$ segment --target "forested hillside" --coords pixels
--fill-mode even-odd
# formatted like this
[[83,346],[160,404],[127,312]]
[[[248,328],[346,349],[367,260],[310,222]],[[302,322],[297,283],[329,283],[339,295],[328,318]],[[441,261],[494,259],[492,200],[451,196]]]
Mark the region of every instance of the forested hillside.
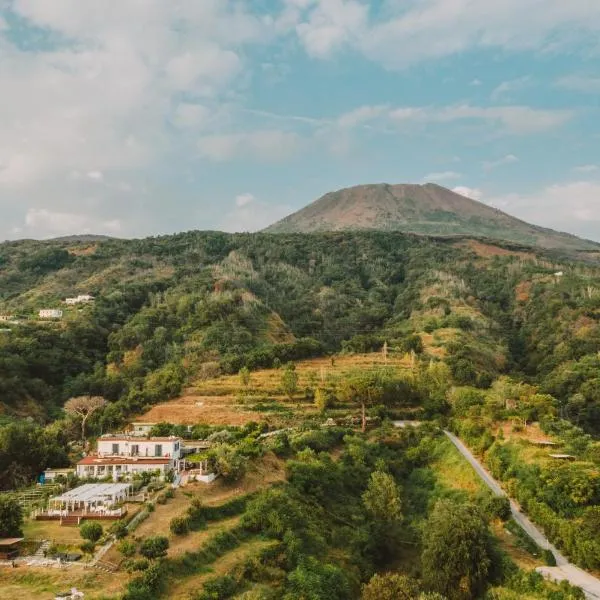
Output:
[[[524,247],[500,247],[473,240],[432,239],[397,233],[235,234],[196,232],[142,240],[15,242],[0,245],[0,315],[14,316],[18,324],[4,324],[0,337],[0,398],[4,418],[31,416],[40,423],[56,417],[66,398],[82,394],[102,395],[110,402],[102,416],[106,428],[151,404],[176,396],[190,377],[203,373],[237,373],[243,366],[253,369],[318,355],[378,350],[386,343],[390,351],[415,352],[428,360],[446,360],[457,384],[487,388],[503,373],[536,383],[556,398],[565,416],[591,432],[600,433],[600,358],[600,270],[594,264],[576,263]],[[88,293],[96,297],[95,303],[76,308],[63,305],[64,297]],[[65,317],[58,321],[38,321],[37,313],[40,308],[63,308]]]

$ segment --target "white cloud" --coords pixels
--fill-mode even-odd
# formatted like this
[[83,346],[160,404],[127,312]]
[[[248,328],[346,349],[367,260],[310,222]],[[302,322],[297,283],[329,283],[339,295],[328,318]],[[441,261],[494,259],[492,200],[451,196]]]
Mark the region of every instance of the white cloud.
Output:
[[312,7],[309,13],[296,27],[296,32],[307,53],[311,56],[321,58],[329,58],[332,53],[341,48],[346,44],[354,41],[367,24],[368,16],[368,6],[355,0],[317,0],[313,2],[298,2],[294,3],[300,8]]
[[498,100],[505,99],[515,92],[525,88],[531,83],[531,77],[525,76],[516,79],[505,81],[500,84],[492,91],[491,96],[492,100],[496,101]]
[[600,166],[598,165],[588,164],[590,165],[583,165],[575,167],[572,169],[574,172],[581,173],[591,173],[596,172],[600,170]]
[[515,193],[497,197],[491,199],[490,203],[507,212],[525,220],[543,226],[562,231],[568,231],[584,237],[600,241],[600,182],[586,181],[553,184],[540,191],[529,194],[519,194]]
[[255,198],[253,194],[249,193],[246,193],[236,196],[235,201],[235,205],[240,208],[248,205],[255,201]]
[[271,130],[261,130],[245,133],[216,134],[202,137],[196,145],[200,156],[218,162],[226,161],[238,158],[265,160],[282,160],[288,158],[300,150],[303,144],[302,138],[296,133],[273,129]]
[[26,213],[24,226],[17,228],[22,236],[40,238],[46,238],[74,234],[99,234],[118,235],[122,229],[122,225],[120,219],[102,220],[97,220],[88,215],[74,213],[58,212],[46,209],[30,208]]
[[104,177],[103,173],[100,171],[94,170],[87,173],[87,177],[90,179],[94,181],[101,181],[105,178]]
[[483,193],[480,189],[463,186],[459,186],[452,189],[456,193],[474,200],[479,201],[483,198]]
[[316,0],[308,4],[298,34],[309,55],[328,57],[332,52],[345,44],[350,44],[369,58],[389,68],[403,68],[425,60],[431,60],[458,54],[468,50],[497,48],[507,51],[537,50],[548,51],[566,47],[570,49],[597,48],[597,35],[600,30],[600,11],[596,3],[588,0],[573,0],[567,3],[562,0],[504,0],[495,3],[488,0],[413,0],[409,2],[386,2],[379,12],[373,4],[357,6],[358,2],[343,2],[339,0]]
[[555,84],[559,87],[584,93],[590,93],[595,94],[600,93],[600,77],[592,77],[581,75],[569,75],[558,80]]
[[220,229],[229,232],[251,232],[260,230],[288,215],[292,210],[290,206],[284,205],[274,205],[258,200],[251,194],[243,194],[235,198],[234,206],[224,217],[220,225]]
[[482,81],[477,78],[476,78],[472,80],[469,85],[474,87],[478,87],[482,85]]
[[179,127],[184,128],[201,128],[207,125],[211,120],[213,116],[213,112],[207,107],[203,105],[183,102],[176,107],[172,121]]
[[462,174],[452,171],[447,171],[443,172],[438,172],[430,173],[423,178],[424,181],[442,181],[455,180],[460,178]]
[[387,109],[381,106],[364,106],[342,115],[337,122],[355,123],[358,115],[361,124],[385,117],[392,124],[401,125],[405,123],[447,123],[465,121],[483,122],[500,128],[511,134],[523,134],[538,133],[558,127],[564,124],[574,117],[575,112],[565,109],[539,109],[526,106],[501,106],[481,107],[468,104],[440,107],[399,107]]
[[[143,169],[162,159],[171,149],[172,133],[166,125],[170,106],[183,96],[210,98],[217,107],[223,97],[244,84],[239,75],[244,62],[244,49],[249,44],[263,44],[272,38],[272,23],[231,0],[174,0],[167,2],[160,0],[57,0],[14,0],[7,8],[22,22],[48,31],[57,44],[34,50],[24,50],[8,37],[0,35],[2,101],[0,105],[0,187],[47,189],[47,181],[62,173]],[[210,120],[204,108],[180,105],[173,116],[176,124],[186,127],[198,126]]]
[[374,120],[383,115],[389,112],[389,107],[385,105],[371,106],[366,105],[345,113],[338,118],[337,124],[342,128],[352,128]]
[[518,157],[512,154],[508,154],[503,157],[493,161],[484,161],[482,164],[483,168],[488,171],[506,165],[515,163],[519,161]]

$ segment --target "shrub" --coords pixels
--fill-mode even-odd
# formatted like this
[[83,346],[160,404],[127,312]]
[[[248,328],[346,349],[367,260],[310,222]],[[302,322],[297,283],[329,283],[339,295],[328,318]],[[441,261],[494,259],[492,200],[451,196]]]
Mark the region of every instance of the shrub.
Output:
[[80,533],[81,537],[85,539],[94,543],[98,541],[102,537],[103,533],[103,529],[101,524],[96,522],[86,521],[80,527]]
[[551,550],[545,548],[542,552],[542,558],[544,562],[547,566],[549,566],[553,567],[557,565],[556,559],[554,555]]
[[190,532],[190,517],[174,517],[170,523],[170,531],[175,535],[184,535]]
[[128,534],[127,526],[125,522],[120,520],[114,523],[110,530],[117,539],[121,539],[125,538]]
[[130,558],[135,555],[136,551],[136,547],[135,543],[129,540],[122,540],[117,547],[118,551],[126,558]]
[[156,537],[148,538],[143,541],[140,548],[140,553],[145,557],[149,559],[154,559],[166,556],[169,546],[169,542],[167,538],[163,536],[158,536]]
[[205,582],[203,592],[197,596],[197,600],[224,600],[231,597],[236,591],[238,586],[236,580],[232,577],[228,575],[223,575],[225,576],[216,577]]
[[491,519],[499,519],[506,523],[511,517],[511,510],[509,497],[504,496],[488,496],[484,502],[482,507],[486,515]]
[[81,551],[87,554],[93,554],[95,550],[95,543],[89,540],[88,540],[84,542],[80,545],[80,547]]

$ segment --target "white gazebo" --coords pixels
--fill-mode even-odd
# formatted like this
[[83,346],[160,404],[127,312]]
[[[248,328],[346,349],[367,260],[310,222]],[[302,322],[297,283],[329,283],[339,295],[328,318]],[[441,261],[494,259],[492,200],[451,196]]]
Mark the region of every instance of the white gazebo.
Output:
[[73,489],[49,500],[48,515],[66,516],[70,513],[79,512],[83,514],[94,514],[100,516],[119,516],[123,513],[121,509],[114,509],[115,505],[128,499],[134,489],[131,483],[105,483],[103,484],[86,484]]

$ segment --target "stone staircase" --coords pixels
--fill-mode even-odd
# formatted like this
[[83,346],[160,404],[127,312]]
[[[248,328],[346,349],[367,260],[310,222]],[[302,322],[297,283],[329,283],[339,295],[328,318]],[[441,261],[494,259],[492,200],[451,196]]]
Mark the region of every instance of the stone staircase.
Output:
[[36,551],[32,556],[32,558],[37,559],[43,559],[45,558],[45,554],[51,546],[51,542],[48,540],[44,540],[40,545]]

